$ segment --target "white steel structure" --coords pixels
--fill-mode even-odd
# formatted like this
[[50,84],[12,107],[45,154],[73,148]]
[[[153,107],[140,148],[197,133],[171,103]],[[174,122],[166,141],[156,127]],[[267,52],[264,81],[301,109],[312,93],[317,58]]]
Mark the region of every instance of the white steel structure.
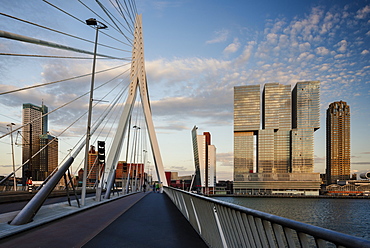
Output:
[[[115,171],[122,148],[124,136],[128,129],[129,120],[135,101],[138,88],[139,90],[141,99],[151,146],[158,179],[164,186],[168,186],[164,170],[161,156],[153,123],[148,93],[144,55],[144,48],[142,32],[142,15],[136,15],[134,38],[132,56],[130,80],[129,94],[124,107],[112,145],[107,157],[104,179],[107,183],[107,190],[110,190],[114,181]],[[109,198],[109,193],[104,196]]]

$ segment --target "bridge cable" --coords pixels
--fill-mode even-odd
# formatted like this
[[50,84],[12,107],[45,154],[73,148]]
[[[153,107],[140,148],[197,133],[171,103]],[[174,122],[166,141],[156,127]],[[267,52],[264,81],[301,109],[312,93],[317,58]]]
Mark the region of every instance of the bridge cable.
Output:
[[[16,172],[42,151],[50,144],[56,139],[59,137],[84,116],[86,115],[88,111],[87,111],[81,115],[66,128],[60,133],[56,136],[47,144],[42,148],[40,149],[32,156],[27,160],[13,172],[11,173],[15,173]],[[45,114],[38,118],[37,118],[30,122],[24,125],[19,128],[17,128],[17,130],[27,125],[32,123],[37,120],[38,120],[43,117],[50,114],[63,107],[88,94],[90,93],[88,92],[69,102],[52,111]],[[128,70],[120,74],[114,78],[110,80],[95,88],[96,89],[97,89],[111,82],[115,79],[123,74],[128,71]],[[96,128],[94,125],[94,133],[98,126]],[[99,103],[97,103],[93,106],[95,106]],[[91,131],[91,134],[93,134],[93,131]],[[54,171],[50,174],[52,175]],[[109,91],[108,95],[110,93]],[[85,133],[84,137],[86,135]],[[119,99],[118,97],[117,100]],[[102,118],[103,119],[106,117]],[[4,136],[0,137],[1,138]],[[1,181],[0,183],[1,185]]]
[[[35,23],[13,16],[0,12],[0,16],[1,15],[29,24],[51,31],[67,36],[77,39],[87,42],[92,43],[90,44],[95,44],[94,41],[91,41],[77,36],[73,35],[60,31]],[[98,43],[99,46],[107,47],[108,48],[126,52],[130,52],[132,51],[125,50],[110,46],[104,44]]]
[[[0,55],[11,56],[16,56],[38,58],[55,58],[72,59],[87,59],[91,60],[94,58],[86,57],[79,57],[65,56],[61,56],[45,55],[27,54],[22,54],[4,53],[0,53]],[[100,60],[103,59],[111,59],[109,58],[104,57],[102,58],[95,58]],[[128,57],[127,60],[129,60]]]
[[[111,27],[119,33],[121,33],[127,40],[130,44],[125,44],[129,46],[131,45],[132,47],[131,41],[121,30],[118,26],[114,23],[116,27],[115,27],[108,21],[103,17],[97,13],[93,10],[80,0],[77,1],[81,3],[81,4],[93,13],[107,24],[109,24],[109,27]],[[123,27],[127,30],[125,26],[120,23]],[[109,18],[109,16],[105,11],[105,13]],[[111,18],[110,19],[114,22]],[[100,7],[102,8],[101,5]]]
[[[133,13],[132,11],[132,7],[131,9],[131,13],[128,11],[127,12],[128,16],[129,14],[129,18],[130,18],[133,25],[134,27],[135,25],[135,20],[133,19],[135,19],[133,15],[130,14]],[[129,9],[127,5],[126,0],[124,0],[124,4],[125,4],[127,10]],[[132,5],[130,4],[129,4],[130,6]]]
[[[0,139],[1,139],[6,136],[13,133],[18,130],[46,116],[66,106],[83,97],[89,94],[90,92],[88,91],[82,95],[68,102],[53,110],[38,117],[34,119],[30,122],[23,125],[15,129],[11,132],[9,132],[1,136],[0,135]],[[95,88],[93,90],[98,89],[114,80],[115,79],[119,76],[121,75],[121,74],[116,77],[106,82]],[[127,72],[129,69],[126,71]]]
[[[86,25],[85,21],[82,20],[76,17],[60,8],[55,5],[52,4],[46,0],[41,0],[48,4],[60,11],[77,20],[85,25]],[[128,46],[130,45],[118,39],[113,37],[114,36],[109,35],[106,33],[102,31],[99,32],[111,38],[112,39],[116,40],[116,41]],[[90,28],[94,29],[96,28],[92,27]]]
[[[116,10],[121,16],[125,21],[127,25],[130,30],[130,34],[134,36],[134,32],[132,28],[132,24],[129,23],[121,7],[121,3],[117,0],[115,0],[116,2],[116,4],[112,3],[112,0],[109,0]],[[117,8],[118,6],[118,10]]]
[[[30,43],[37,45],[45,46],[57,49],[65,50],[70,51],[92,55],[94,55],[94,53],[92,52],[76,48],[63,45],[56,43],[38,39],[17,34],[9,32],[2,30],[0,30],[0,37],[8,39],[16,40],[18,41]],[[115,57],[107,55],[101,54],[96,54],[96,56],[106,57],[108,58],[120,60],[126,60],[124,59]]]
[[[89,74],[85,74],[66,79],[49,82],[47,83],[30,86],[25,87],[14,90],[12,90],[4,92],[0,92],[0,95],[4,95],[6,94],[13,93],[21,91],[35,88],[53,84],[63,82],[80,78],[88,76],[91,76],[91,73],[87,73]],[[116,69],[121,67],[126,66],[131,63],[129,63],[115,67],[99,71],[94,74],[96,74],[105,72]],[[0,139],[2,138],[1,136]]]
[[97,0],[96,1],[108,17],[113,23],[120,32],[127,40],[128,42],[129,40],[130,45],[133,46],[132,41],[132,39],[129,39],[119,27],[113,19],[113,18],[120,24],[129,32],[125,26],[112,15],[109,11],[109,10],[105,9],[107,8]]

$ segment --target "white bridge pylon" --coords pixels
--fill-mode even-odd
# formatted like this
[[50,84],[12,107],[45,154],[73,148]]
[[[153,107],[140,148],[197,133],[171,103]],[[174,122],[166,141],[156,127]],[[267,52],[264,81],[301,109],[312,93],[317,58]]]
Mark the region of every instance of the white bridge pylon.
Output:
[[163,182],[163,186],[168,186],[164,170],[161,156],[155,131],[153,123],[149,99],[145,67],[143,38],[142,31],[142,15],[137,15],[135,21],[135,29],[132,56],[130,80],[129,94],[119,121],[117,131],[107,157],[104,178],[102,182],[103,183],[107,182],[107,190],[110,191],[115,175],[115,171],[122,149],[124,137],[128,129],[129,121],[136,97],[138,88],[139,90],[144,114],[149,136],[155,166],[159,182]]

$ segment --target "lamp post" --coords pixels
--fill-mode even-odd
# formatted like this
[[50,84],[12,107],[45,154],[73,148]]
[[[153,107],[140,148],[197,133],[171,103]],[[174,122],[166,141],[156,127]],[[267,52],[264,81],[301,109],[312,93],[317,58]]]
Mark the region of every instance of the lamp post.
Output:
[[81,205],[84,206],[85,204],[86,192],[87,178],[88,162],[89,146],[90,146],[89,142],[91,134],[90,135],[91,127],[91,123],[92,107],[93,97],[94,83],[95,75],[96,55],[97,49],[98,33],[99,29],[103,29],[107,28],[107,26],[93,18],[89,18],[91,19],[86,20],[86,24],[90,26],[93,26],[96,30],[95,43],[94,50],[93,63],[92,70],[91,85],[89,103],[88,118],[87,127],[86,138],[85,159],[84,163],[83,182],[81,196]]
[[139,158],[138,160],[139,153],[137,152],[137,148],[138,144],[139,136],[138,132],[141,128],[135,125],[133,127],[136,131],[134,135],[134,163],[135,167],[134,172],[133,178],[134,176],[134,181],[133,192],[136,192],[137,190],[137,177],[139,166]]
[[10,127],[11,137],[11,144],[12,154],[12,158],[13,174],[13,179],[14,191],[17,191],[17,187],[15,171],[14,150],[13,141],[12,126],[16,124],[15,123],[11,123],[6,126]]

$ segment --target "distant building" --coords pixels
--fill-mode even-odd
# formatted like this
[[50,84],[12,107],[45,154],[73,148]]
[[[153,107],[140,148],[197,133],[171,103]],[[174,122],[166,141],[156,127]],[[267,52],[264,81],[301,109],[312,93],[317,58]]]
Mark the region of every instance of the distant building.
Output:
[[39,180],[41,181],[45,180],[47,176],[56,171],[58,166],[58,139],[55,137],[48,134],[42,134],[44,135],[40,135],[40,149],[44,148],[40,153],[40,163]]
[[216,185],[214,194],[218,194],[222,195],[227,194],[233,194],[233,182],[228,180],[227,181],[223,180],[216,182]]
[[[44,105],[40,106],[37,106],[30,103],[23,104],[22,118],[22,122],[24,126],[22,129],[22,134],[23,138],[22,143],[22,163],[25,163],[22,170],[22,179],[24,186],[27,179],[31,177],[33,181],[43,181],[58,165],[58,139],[48,134],[48,120],[47,115],[43,116],[44,114],[48,113],[48,107]],[[35,155],[40,149],[44,149],[36,155]]]
[[340,101],[338,102],[334,102],[330,104],[327,110],[326,129],[326,165],[327,185],[335,183],[339,180],[346,180],[350,179],[350,108],[346,102]]
[[88,162],[87,181],[89,185],[94,185],[100,174],[99,173],[99,169],[98,152],[99,151],[95,150],[95,146],[92,146],[91,144],[88,154]]
[[130,187],[134,190],[140,189],[139,188],[144,182],[148,182],[147,175],[144,171],[144,167],[146,166],[142,163],[128,163],[125,161],[118,161],[118,162],[115,174],[116,183],[118,187],[122,186],[125,187],[128,179]]
[[234,193],[247,194],[319,194],[320,180],[319,173],[313,173],[313,134],[319,127],[320,84],[317,80],[308,82],[298,82],[291,92],[291,85],[284,85],[277,83],[271,83],[265,84],[261,95],[260,85],[238,86],[234,88]]
[[209,194],[213,193],[216,182],[216,147],[213,145],[211,145],[211,136],[209,132],[204,132],[203,135],[197,135],[197,129],[198,129],[195,125],[192,131],[193,145],[194,158],[195,168],[196,174],[195,172],[194,186],[198,188],[202,193]]

